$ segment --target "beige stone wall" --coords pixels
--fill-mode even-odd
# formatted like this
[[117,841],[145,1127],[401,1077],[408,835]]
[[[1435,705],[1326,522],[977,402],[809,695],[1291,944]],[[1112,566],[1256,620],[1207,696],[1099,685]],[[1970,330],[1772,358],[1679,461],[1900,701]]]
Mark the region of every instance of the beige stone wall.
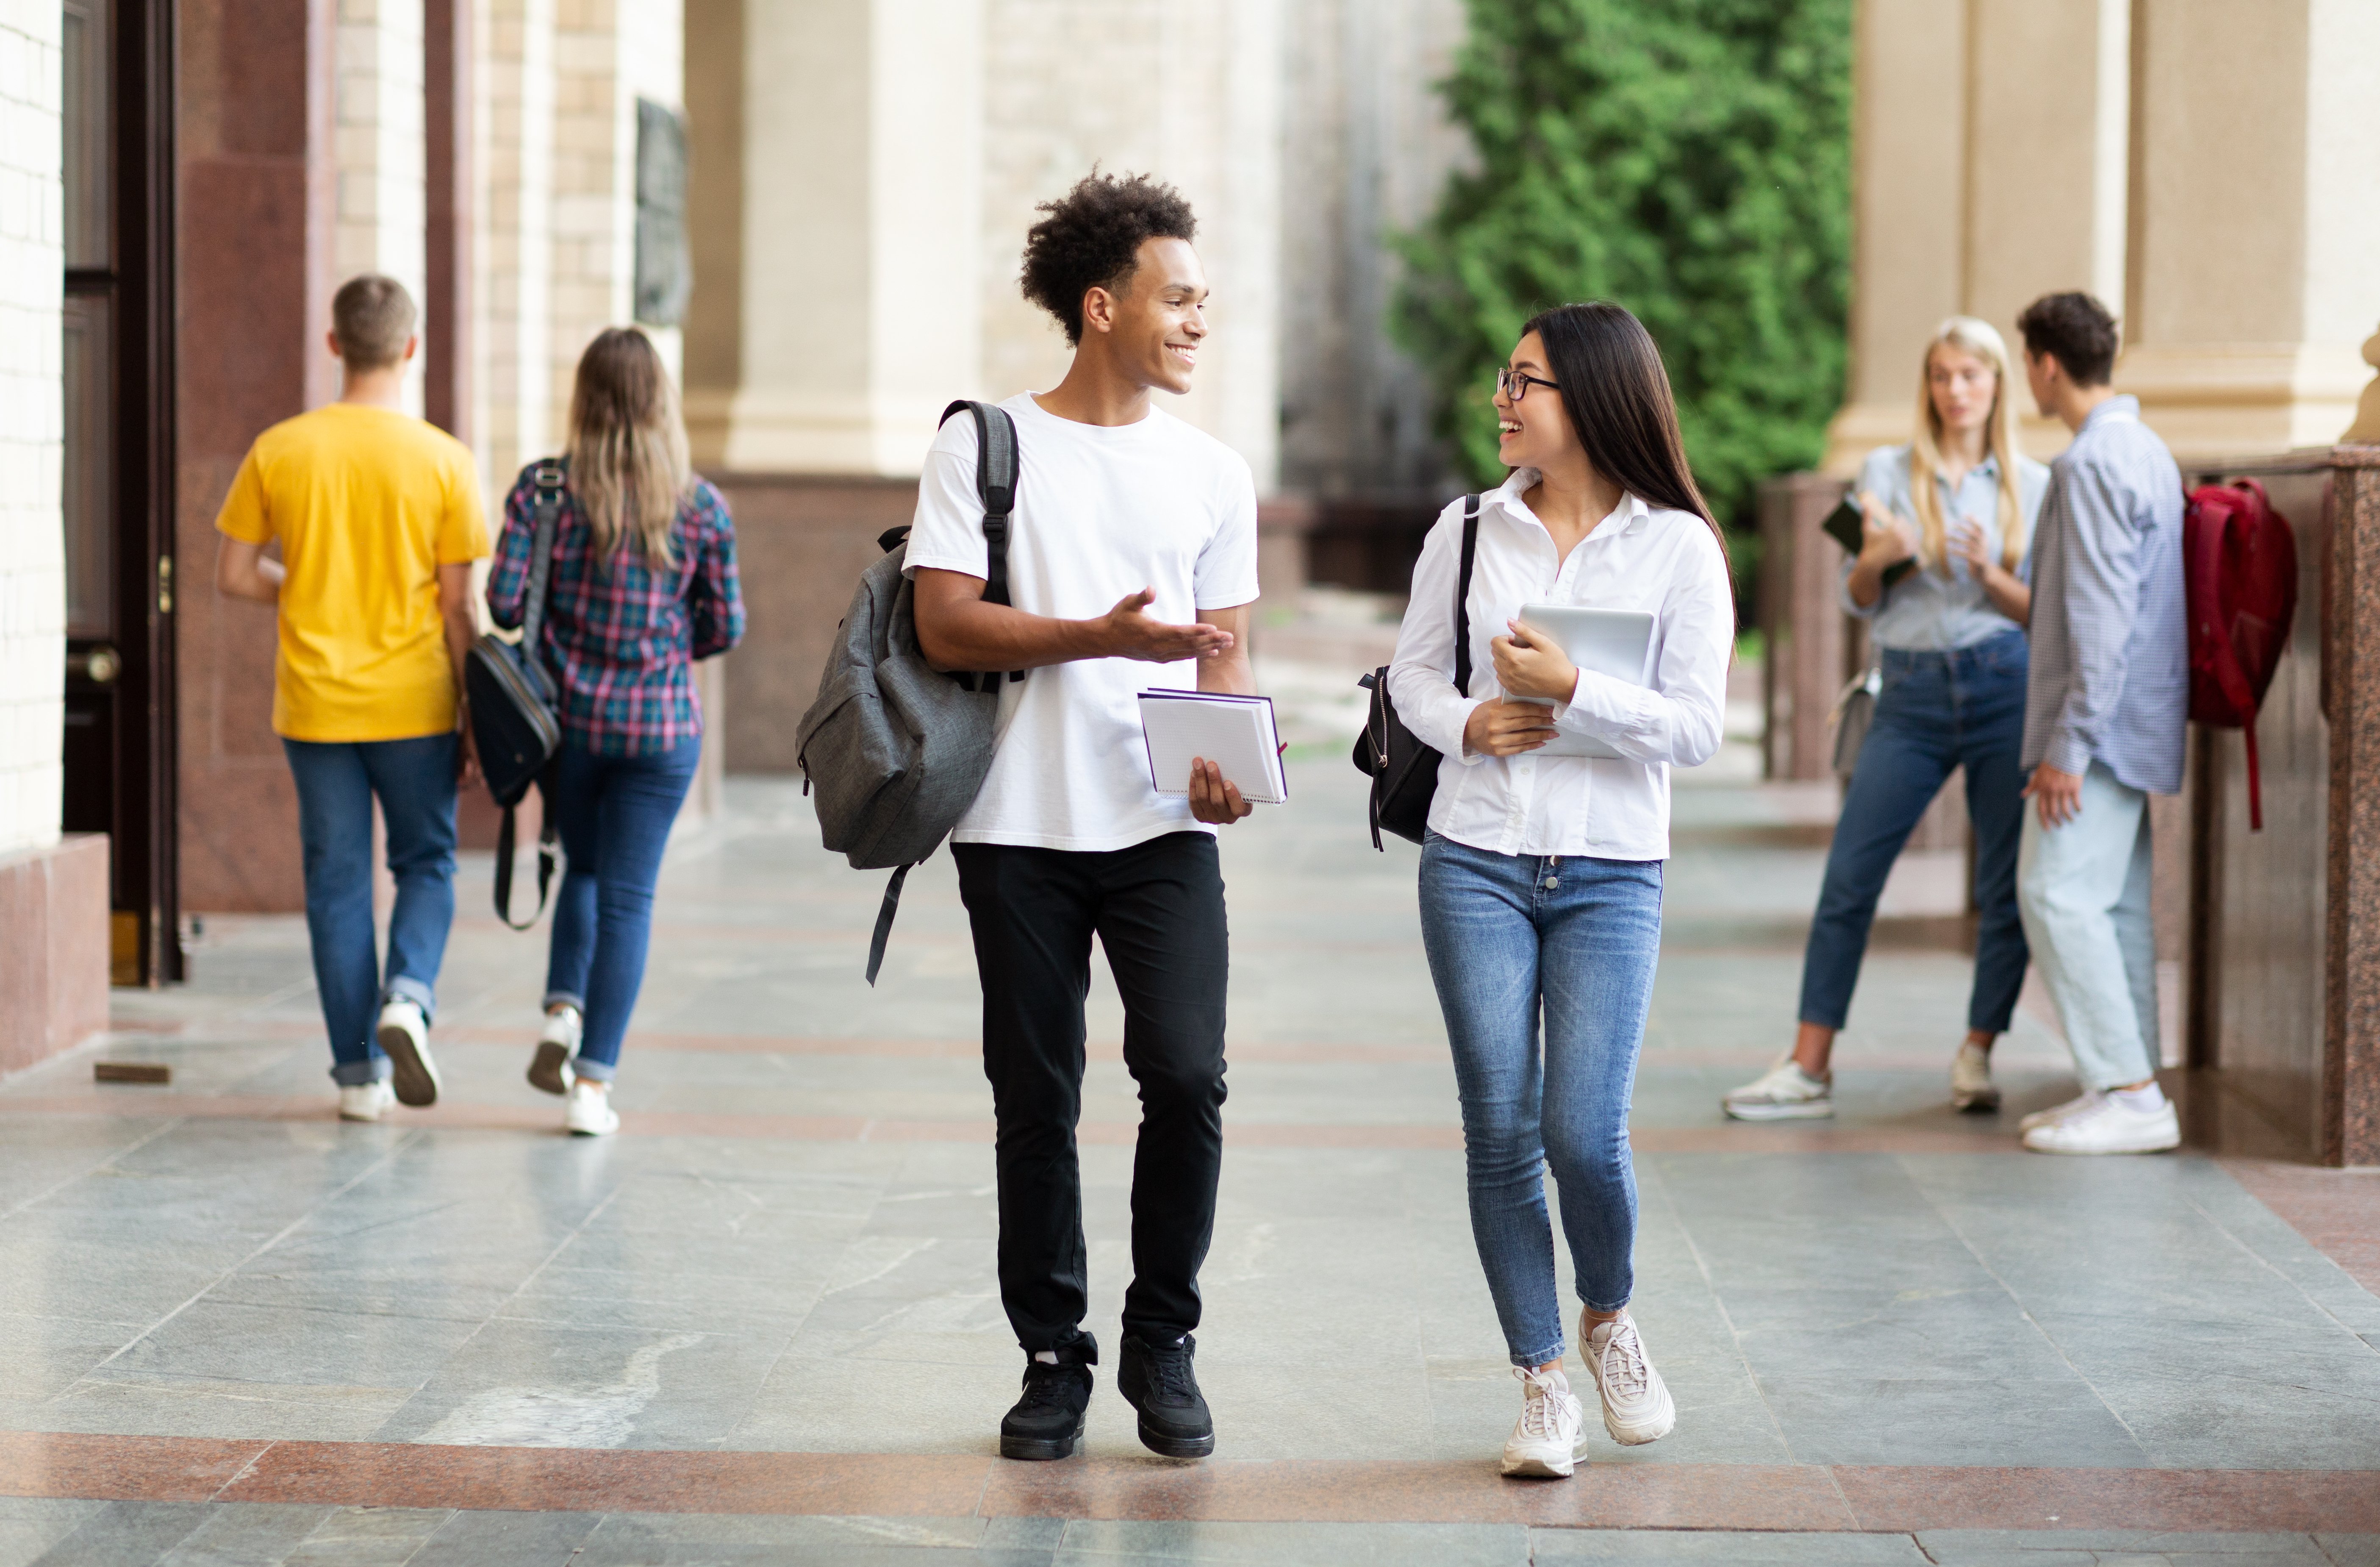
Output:
[[[392,276],[406,285],[419,307],[427,296],[424,16],[421,0],[338,0],[335,42],[334,130],[337,185],[334,240],[334,268],[340,279],[369,272]],[[423,387],[419,375],[407,378],[404,406],[418,417],[423,409]]]
[[0,0],[0,856],[55,844],[59,838],[66,608],[64,541],[61,506],[63,200],[61,180],[62,14],[55,0]]

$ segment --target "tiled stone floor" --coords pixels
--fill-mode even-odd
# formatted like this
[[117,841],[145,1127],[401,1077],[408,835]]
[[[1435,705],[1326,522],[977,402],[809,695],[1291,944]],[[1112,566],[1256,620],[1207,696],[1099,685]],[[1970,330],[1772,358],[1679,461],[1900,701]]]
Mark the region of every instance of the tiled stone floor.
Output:
[[[437,1038],[448,1102],[369,1128],[335,1123],[298,920],[210,918],[188,988],[118,995],[115,1036],[0,1086],[0,1567],[20,1562],[1381,1561],[2366,1562],[2380,1567],[2380,1300],[2213,1160],[2045,1160],[2015,1148],[2014,1117],[2072,1092],[2057,1039],[2030,1013],[2002,1048],[2003,1115],[1957,1118],[1943,1106],[1943,1064],[1962,1020],[1966,969],[1937,918],[1887,920],[1843,1046],[1838,1123],[1794,1129],[1724,1125],[1715,1098],[1768,1061],[1791,1026],[1801,937],[1824,848],[1823,802],[1789,789],[1681,787],[1662,970],[1635,1111],[1644,1211],[1636,1311],[1682,1407],[1677,1434],[1645,1450],[1594,1442],[1571,1487],[1514,1487],[1491,1472],[1516,1400],[1467,1231],[1451,1076],[1416,934],[1410,845],[1376,856],[1362,834],[1360,783],[1335,755],[1293,767],[1293,799],[1225,840],[1234,938],[1231,1144],[1199,1344],[1221,1456],[1189,1468],[1148,1459],[1103,1378],[1086,1462],[1020,1473],[988,1457],[1019,1365],[992,1287],[989,1095],[974,1056],[975,977],[946,856],[915,874],[880,988],[858,973],[880,881],[822,855],[797,789],[739,781],[729,815],[673,847],[648,988],[617,1089],[627,1131],[601,1144],[560,1137],[556,1106],[522,1084],[544,942],[486,915],[486,862],[468,864]],[[1103,975],[1094,994],[1085,1136],[1096,1330],[1111,1342],[1123,1287],[1132,1097]],[[2329,1245],[2380,1211],[2380,1175],[2321,1179]],[[171,1063],[171,1089],[91,1084],[100,1054]]]

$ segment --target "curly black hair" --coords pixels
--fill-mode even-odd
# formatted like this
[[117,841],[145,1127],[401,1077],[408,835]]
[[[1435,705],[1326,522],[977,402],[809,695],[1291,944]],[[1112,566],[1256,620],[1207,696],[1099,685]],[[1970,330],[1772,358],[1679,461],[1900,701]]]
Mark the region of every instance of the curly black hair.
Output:
[[1140,243],[1154,237],[1192,240],[1196,223],[1189,202],[1173,188],[1140,175],[1103,176],[1096,168],[1062,197],[1037,207],[1045,216],[1028,230],[1021,279],[1022,294],[1060,320],[1070,346],[1079,344],[1083,330],[1082,298],[1090,287],[1102,286],[1120,292],[1133,273]]

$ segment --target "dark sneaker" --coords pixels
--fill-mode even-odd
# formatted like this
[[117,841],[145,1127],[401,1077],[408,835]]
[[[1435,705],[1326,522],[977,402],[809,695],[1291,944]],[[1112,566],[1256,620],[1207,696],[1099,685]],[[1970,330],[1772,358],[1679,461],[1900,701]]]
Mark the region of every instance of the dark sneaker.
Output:
[[1001,1430],[1001,1453],[1003,1458],[1034,1461],[1062,1460],[1074,1455],[1083,1434],[1094,1377],[1088,1366],[1072,1358],[1050,1365],[1028,1357],[1020,1398],[1002,1419]]
[[1148,1341],[1133,1334],[1123,1338],[1117,1389],[1139,1413],[1138,1434],[1145,1446],[1160,1455],[1177,1458],[1202,1458],[1213,1454],[1215,1441],[1211,1415],[1196,1383],[1194,1367],[1195,1338],[1186,1333],[1172,1343]]

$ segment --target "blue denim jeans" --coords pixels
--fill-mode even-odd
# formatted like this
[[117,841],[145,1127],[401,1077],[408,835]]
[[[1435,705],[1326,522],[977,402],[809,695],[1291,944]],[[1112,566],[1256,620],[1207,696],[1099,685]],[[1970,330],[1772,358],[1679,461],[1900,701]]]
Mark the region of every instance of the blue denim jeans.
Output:
[[546,1005],[563,1002],[580,1008],[585,1026],[573,1070],[595,1081],[612,1081],[646,966],[654,891],[669,833],[697,770],[701,747],[698,735],[657,754],[621,758],[598,756],[565,743],[558,754],[547,808],[553,809],[565,858],[550,944]]
[[1582,1301],[1595,1311],[1614,1311],[1630,1301],[1637,1201],[1627,1120],[1658,954],[1663,863],[1494,854],[1430,833],[1424,845],[1418,883],[1425,945],[1451,1042],[1463,1123],[1470,1211],[1475,1237],[1513,1365],[1537,1367],[1561,1355],[1565,1344],[1543,1176],[1549,1167],[1559,1186],[1562,1221]]
[[[453,918],[457,754],[455,734],[388,741],[329,743],[283,739],[298,797],[307,918],[316,985],[334,1055],[333,1078],[343,1086],[358,1086],[388,1076],[391,1067],[376,1042],[376,1015],[385,999],[408,998],[434,1016],[435,987]],[[387,862],[395,885],[384,974],[376,951],[371,857],[373,797],[378,796],[385,825]]]
[[2020,764],[2028,666],[2026,637],[2014,629],[1984,644],[1948,652],[1883,651],[1883,687],[1839,817],[1806,947],[1799,1017],[1802,1022],[1840,1029],[1845,1024],[1880,893],[1903,845],[1955,767],[1964,767],[1967,803],[1975,843],[1975,893],[1980,916],[1967,1026],[1994,1035],[2008,1030],[2028,962],[2028,948],[2018,907],[2016,876],[2024,777]]

